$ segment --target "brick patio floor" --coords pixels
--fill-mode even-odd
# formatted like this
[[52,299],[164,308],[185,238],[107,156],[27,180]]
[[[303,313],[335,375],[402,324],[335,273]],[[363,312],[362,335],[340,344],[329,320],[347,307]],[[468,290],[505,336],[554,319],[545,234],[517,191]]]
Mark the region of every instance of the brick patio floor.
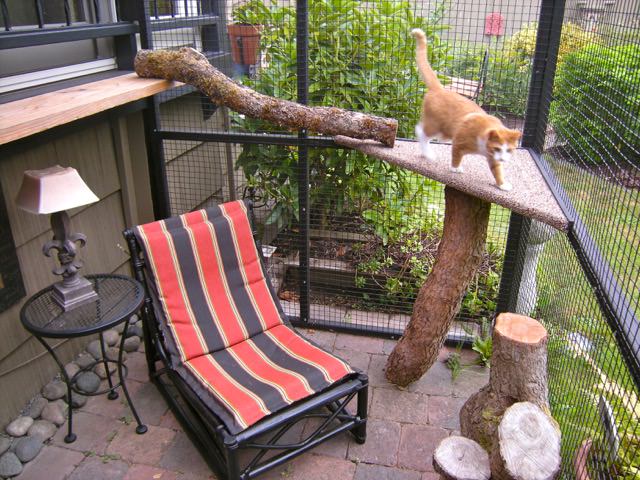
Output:
[[[347,434],[333,439],[288,464],[275,469],[263,476],[264,480],[435,480],[439,477],[432,469],[432,452],[440,440],[458,429],[458,412],[467,397],[488,382],[488,370],[475,366],[465,367],[454,382],[443,361],[450,351],[444,347],[439,360],[422,379],[403,391],[387,383],[383,371],[387,356],[394,346],[395,341],[320,331],[303,331],[307,336],[369,374],[370,382],[370,413],[366,444],[358,445]],[[149,428],[146,435],[135,435],[135,423],[122,395],[115,401],[108,400],[105,395],[91,398],[74,417],[74,429],[79,438],[72,444],[64,444],[65,425],[16,479],[23,480],[59,479],[80,480],[202,480],[215,478],[170,411],[156,388],[147,381],[144,353],[130,354],[128,384],[135,404]],[[476,356],[472,352],[462,350],[463,363],[470,364]],[[312,425],[306,425],[297,434],[302,437]]]

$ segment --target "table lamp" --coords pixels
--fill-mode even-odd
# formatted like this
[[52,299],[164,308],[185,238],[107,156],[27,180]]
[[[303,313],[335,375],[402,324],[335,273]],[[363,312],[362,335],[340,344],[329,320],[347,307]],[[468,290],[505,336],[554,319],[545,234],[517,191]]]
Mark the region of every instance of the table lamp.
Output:
[[53,285],[53,300],[65,311],[70,310],[80,305],[93,301],[97,296],[90,281],[78,274],[83,262],[75,258],[77,246],[83,247],[86,243],[86,236],[81,233],[69,233],[70,218],[66,210],[95,202],[100,200],[88,187],[74,168],[56,165],[42,170],[28,170],[24,172],[23,181],[16,199],[17,206],[32,213],[41,214],[51,214],[51,227],[54,234],[53,239],[43,246],[43,254],[50,258],[52,250],[57,250],[57,255],[60,265],[51,271],[56,275],[62,275],[62,280]]

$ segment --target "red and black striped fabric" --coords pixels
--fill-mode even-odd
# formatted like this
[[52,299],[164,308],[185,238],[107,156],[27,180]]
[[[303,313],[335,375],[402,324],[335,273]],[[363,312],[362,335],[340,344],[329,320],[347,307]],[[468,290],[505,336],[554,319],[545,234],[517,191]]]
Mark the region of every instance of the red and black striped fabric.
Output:
[[346,363],[305,340],[283,323],[281,310],[268,286],[253,237],[246,206],[241,200],[136,227],[136,235],[148,259],[156,300],[157,310],[161,310],[163,331],[171,338],[170,347],[175,369],[203,399],[215,401],[215,411],[232,433],[238,433],[264,417],[324,389],[353,372]]

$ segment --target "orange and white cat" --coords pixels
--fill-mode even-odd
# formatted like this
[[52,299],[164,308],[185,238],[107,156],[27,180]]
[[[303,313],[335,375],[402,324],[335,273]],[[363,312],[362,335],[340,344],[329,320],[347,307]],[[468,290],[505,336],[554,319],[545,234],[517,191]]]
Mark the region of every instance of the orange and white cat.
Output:
[[430,142],[433,138],[452,141],[451,171],[463,173],[462,163],[463,155],[477,153],[485,156],[498,187],[503,190],[508,191],[512,189],[512,185],[504,180],[502,163],[511,159],[514,150],[521,135],[519,131],[508,129],[497,118],[486,113],[472,101],[454,92],[445,90],[427,59],[426,35],[421,29],[415,29],[411,32],[416,40],[416,57],[419,71],[428,88],[424,98],[421,119],[415,130],[424,157],[433,160],[434,156]]

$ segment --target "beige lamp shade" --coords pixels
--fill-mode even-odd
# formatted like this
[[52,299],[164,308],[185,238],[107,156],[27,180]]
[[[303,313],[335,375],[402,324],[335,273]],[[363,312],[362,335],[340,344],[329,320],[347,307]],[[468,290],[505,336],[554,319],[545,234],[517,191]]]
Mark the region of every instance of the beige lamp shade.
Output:
[[74,168],[58,165],[40,170],[28,170],[24,172],[23,181],[16,199],[17,206],[32,213],[41,214],[47,214],[67,210],[98,201],[99,199],[88,187]]

